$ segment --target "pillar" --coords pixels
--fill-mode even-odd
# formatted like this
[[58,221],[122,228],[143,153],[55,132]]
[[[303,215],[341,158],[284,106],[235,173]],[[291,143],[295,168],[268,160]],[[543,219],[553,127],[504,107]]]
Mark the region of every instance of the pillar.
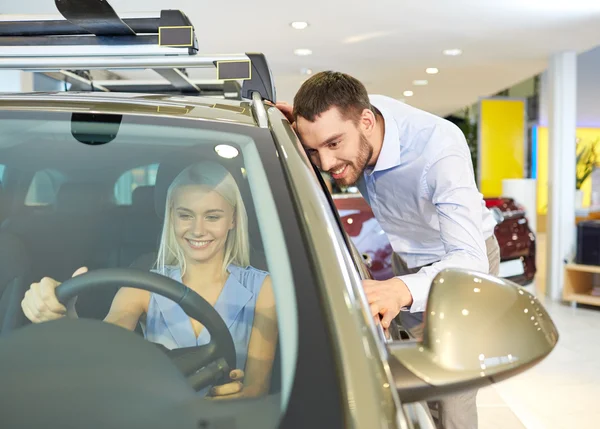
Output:
[[564,275],[564,263],[572,261],[575,251],[576,232],[575,219],[576,157],[576,101],[577,79],[577,56],[574,51],[556,53],[551,57],[548,70],[549,108],[549,147],[548,198],[546,276],[546,294],[553,300],[561,300]]

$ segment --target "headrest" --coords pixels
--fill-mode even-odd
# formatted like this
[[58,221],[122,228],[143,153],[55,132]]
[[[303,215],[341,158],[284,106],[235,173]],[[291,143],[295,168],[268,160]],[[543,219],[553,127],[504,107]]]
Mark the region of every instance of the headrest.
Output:
[[134,190],[132,194],[132,208],[139,210],[151,210],[154,206],[154,186],[137,186]]
[[168,188],[176,177],[186,168],[191,165],[199,163],[206,163],[208,172],[212,176],[216,177],[228,172],[233,176],[238,186],[242,186],[242,178],[240,168],[234,160],[227,160],[222,158],[214,159],[204,156],[199,159],[198,154],[194,155],[186,152],[181,152],[177,158],[173,158],[159,164],[154,192],[155,210],[159,219],[163,219],[164,215]]
[[110,196],[107,192],[105,187],[97,184],[83,183],[65,183],[60,188],[57,195],[56,204],[56,210],[63,212],[92,212],[107,207],[111,201]]

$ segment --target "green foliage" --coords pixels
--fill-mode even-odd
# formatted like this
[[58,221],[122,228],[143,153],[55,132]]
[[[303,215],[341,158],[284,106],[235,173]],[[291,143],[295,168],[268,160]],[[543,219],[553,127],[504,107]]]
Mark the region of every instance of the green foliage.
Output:
[[592,141],[582,141],[578,140],[576,152],[576,189],[580,189],[582,185],[585,181],[592,173],[597,164],[600,162],[598,155],[598,151],[600,150],[600,137]]

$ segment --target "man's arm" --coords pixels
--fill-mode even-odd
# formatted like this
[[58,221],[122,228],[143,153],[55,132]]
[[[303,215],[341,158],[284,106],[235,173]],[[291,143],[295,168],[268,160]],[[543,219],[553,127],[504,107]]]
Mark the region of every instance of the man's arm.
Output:
[[364,280],[363,284],[372,315],[381,314],[383,326],[387,328],[402,308],[409,308],[411,312],[421,312],[425,311],[429,291],[434,277],[445,268],[464,268],[487,273],[489,268],[486,247],[482,229],[482,198],[475,184],[472,162],[465,139],[460,130],[457,129],[435,142],[443,149],[433,156],[423,173],[422,185],[436,209],[439,220],[440,234],[446,253],[439,262],[423,268],[417,273],[395,277],[384,281]]
[[410,308],[411,313],[424,311],[431,283],[436,275],[445,268],[463,268],[486,273],[490,270],[482,227],[482,197],[475,184],[472,162],[466,145],[460,135],[452,135],[447,138],[458,139],[456,143],[452,142],[433,159],[424,172],[423,185],[427,187],[432,203],[435,205],[439,220],[440,234],[446,253],[439,262],[423,268],[418,273],[397,277],[405,283],[411,293],[413,302]]

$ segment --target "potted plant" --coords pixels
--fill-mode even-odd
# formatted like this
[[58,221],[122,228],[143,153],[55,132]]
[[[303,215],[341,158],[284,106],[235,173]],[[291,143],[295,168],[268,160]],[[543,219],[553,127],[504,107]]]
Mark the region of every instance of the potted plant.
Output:
[[576,209],[581,209],[583,205],[583,192],[581,188],[583,184],[591,175],[599,160],[597,151],[600,138],[596,139],[597,140],[584,142],[577,138],[576,173]]

